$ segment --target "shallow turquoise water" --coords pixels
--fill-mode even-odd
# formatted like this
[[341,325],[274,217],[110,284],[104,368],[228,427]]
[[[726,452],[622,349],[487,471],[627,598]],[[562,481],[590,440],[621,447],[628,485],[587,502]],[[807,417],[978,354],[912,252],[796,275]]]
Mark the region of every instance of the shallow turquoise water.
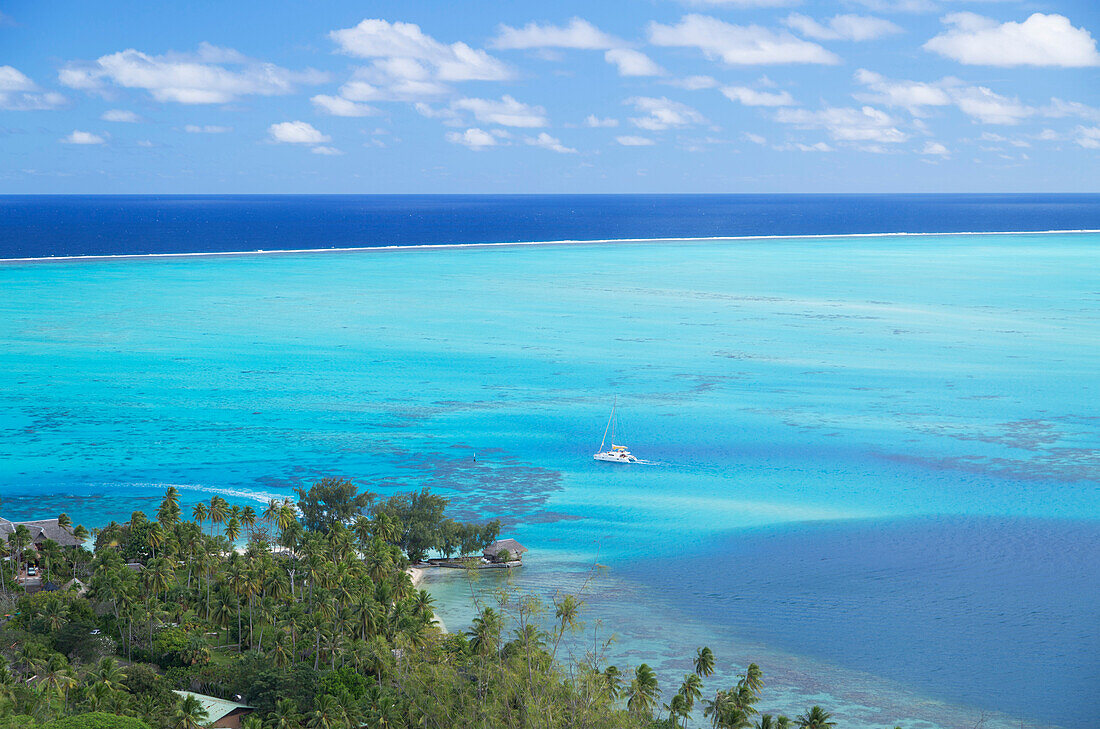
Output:
[[[1092,556],[1100,539],[1100,424],[1094,403],[1100,383],[1100,234],[851,238],[521,247],[6,264],[0,270],[0,493],[5,517],[51,516],[63,509],[90,527],[153,505],[167,483],[182,486],[187,501],[219,492],[239,500],[279,495],[324,473],[351,475],[381,493],[427,485],[450,496],[463,517],[500,517],[533,552],[513,583],[545,594],[576,581],[596,562],[606,565],[589,594],[589,621],[603,620],[622,634],[614,650],[625,663],[649,659],[673,682],[698,642],[743,662],[755,658],[772,677],[764,703],[793,712],[814,699],[827,702],[855,729],[905,720],[906,729],[971,725],[982,710],[1024,718],[1039,726],[1080,723],[1100,689],[1100,586]],[[619,402],[622,440],[656,465],[625,468],[591,461],[614,396]],[[466,584],[450,575],[431,582],[447,622],[460,626],[470,615]],[[853,611],[852,593],[893,612]],[[755,606],[729,601],[745,587],[759,595]],[[999,650],[1005,643],[1020,646],[1012,666]],[[762,529],[779,541],[753,541]],[[830,559],[831,572],[808,569]],[[966,655],[945,652],[963,641]]]

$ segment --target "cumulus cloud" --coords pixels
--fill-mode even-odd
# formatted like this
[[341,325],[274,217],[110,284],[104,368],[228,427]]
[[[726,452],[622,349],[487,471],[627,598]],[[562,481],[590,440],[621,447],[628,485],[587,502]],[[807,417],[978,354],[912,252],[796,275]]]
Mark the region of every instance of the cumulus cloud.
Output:
[[744,138],[749,141],[755,144],[762,145],[767,145],[767,139],[760,135],[748,132],[744,132]]
[[562,144],[560,140],[542,131],[537,137],[529,137],[524,140],[528,145],[536,146],[556,152],[569,154],[578,153],[576,149],[567,147]]
[[951,94],[956,104],[965,114],[984,123],[1002,125],[1014,125],[1026,118],[1036,114],[1037,110],[1023,104],[1018,100],[1000,95],[985,87],[975,86],[951,89]]
[[312,148],[311,152],[315,154],[330,156],[343,155],[342,151],[333,147],[320,145]]
[[318,95],[311,97],[311,102],[320,112],[335,116],[348,117],[362,117],[377,114],[378,110],[366,104],[358,103],[342,97],[327,95]]
[[903,32],[901,27],[887,20],[870,16],[847,14],[836,15],[822,23],[802,14],[790,14],[784,21],[785,25],[794,29],[804,36],[820,40],[838,40],[865,41]]
[[941,20],[949,29],[923,44],[925,49],[967,65],[1084,67],[1100,65],[1100,56],[1095,41],[1086,29],[1074,27],[1065,15],[1034,13],[1022,23],[1012,22],[999,23],[995,20],[969,12],[947,14]]
[[645,137],[628,135],[626,136],[616,136],[616,142],[623,146],[651,146],[655,144],[654,140]]
[[699,49],[709,58],[719,60],[731,65],[789,64],[793,63],[836,64],[840,62],[839,57],[817,44],[800,39],[786,31],[776,31],[756,25],[743,26],[731,24],[709,16],[689,14],[672,26],[651,21],[648,27],[649,41],[656,46],[691,47]]
[[645,114],[645,116],[630,118],[631,123],[640,128],[652,131],[657,131],[675,127],[683,127],[706,122],[705,117],[693,108],[680,102],[673,101],[665,97],[656,98],[652,97],[632,97],[623,103],[633,106],[636,110]]
[[308,123],[301,121],[291,121],[269,125],[269,134],[271,141],[278,143],[303,144],[316,144],[331,141],[330,137],[321,132]]
[[867,87],[872,93],[855,95],[861,101],[906,109],[915,116],[922,116],[927,113],[926,108],[950,105],[953,101],[941,85],[905,80],[892,80],[865,69],[859,69],[855,75],[856,81]]
[[943,144],[928,140],[920,151],[920,154],[925,155],[948,157],[950,156],[950,152]]
[[1075,129],[1074,136],[1074,140],[1079,146],[1089,149],[1100,149],[1100,126],[1092,127],[1079,126]]
[[293,93],[298,86],[321,83],[328,79],[328,75],[312,69],[293,71],[271,64],[252,60],[231,49],[221,48],[203,43],[195,53],[152,55],[131,49],[103,56],[95,61],[70,63],[58,73],[61,83],[72,88],[90,91],[101,91],[109,85],[147,90],[157,101],[190,104],[226,103],[247,95],[279,95]]
[[777,121],[806,129],[817,128],[825,130],[833,140],[841,142],[869,142],[893,144],[905,141],[910,136],[897,128],[895,120],[888,114],[869,106],[865,106],[859,109],[849,108],[827,108],[816,111],[801,109],[780,109],[777,113]]
[[183,130],[188,133],[197,133],[214,134],[227,133],[232,131],[232,127],[215,125],[186,125]]
[[452,102],[451,109],[455,111],[466,111],[472,113],[476,120],[486,123],[514,127],[542,127],[548,124],[544,107],[524,104],[505,94],[499,101],[479,98],[463,98]]
[[31,79],[13,67],[0,65],[0,109],[18,111],[50,110],[59,108],[65,104],[67,100],[63,95],[55,92],[42,92]]
[[696,75],[672,80],[665,82],[671,85],[689,90],[699,90],[713,88],[717,87],[719,84],[717,80],[710,76],[702,75]]
[[619,124],[619,120],[612,118],[600,118],[595,115],[591,114],[584,121],[585,126],[593,128],[612,127],[617,127]]
[[463,42],[443,43],[426,34],[416,24],[399,22],[391,23],[381,19],[365,19],[354,27],[331,31],[329,36],[343,53],[358,58],[374,58],[417,62],[430,68],[433,77],[441,81],[495,81],[508,79],[514,76],[509,67],[483,50],[473,48]]
[[764,92],[745,87],[738,87],[728,86],[721,89],[722,93],[731,100],[747,106],[766,106],[770,107],[783,106],[791,106],[797,103],[787,91],[776,92]]
[[565,27],[548,24],[529,23],[522,28],[515,28],[502,24],[498,28],[498,35],[490,44],[493,48],[504,49],[526,49],[553,48],[603,50],[623,46],[623,42],[605,33],[587,21],[578,17],[573,17]]
[[349,80],[339,88],[340,98],[355,102],[400,101],[414,102],[446,96],[451,93],[451,88],[433,78],[431,69],[415,59],[393,58],[376,60],[368,67],[357,69]]
[[106,143],[104,137],[90,132],[75,130],[70,134],[60,140],[64,143],[78,145],[98,145]]
[[618,68],[619,75],[625,77],[648,76],[655,76],[664,74],[663,69],[642,52],[631,49],[617,48],[605,51],[605,60]]
[[103,121],[126,123],[137,123],[142,120],[136,113],[128,110],[112,109],[104,112],[100,117]]
[[497,145],[497,138],[488,132],[478,128],[470,128],[463,132],[448,132],[445,137],[450,142],[463,145],[473,150],[480,150]]

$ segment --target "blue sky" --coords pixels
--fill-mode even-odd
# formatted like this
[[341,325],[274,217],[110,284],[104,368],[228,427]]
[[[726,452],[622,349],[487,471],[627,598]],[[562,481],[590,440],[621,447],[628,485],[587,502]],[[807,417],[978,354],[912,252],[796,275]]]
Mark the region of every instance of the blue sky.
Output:
[[207,193],[1100,191],[1100,3],[1090,0],[605,0],[601,2],[231,2],[0,2],[0,193]]

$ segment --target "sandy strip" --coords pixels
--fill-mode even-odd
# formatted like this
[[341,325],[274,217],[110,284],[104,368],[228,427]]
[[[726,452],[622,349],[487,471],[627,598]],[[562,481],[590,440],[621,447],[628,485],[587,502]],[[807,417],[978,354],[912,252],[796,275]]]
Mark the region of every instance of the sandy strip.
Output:
[[[406,570],[410,577],[414,588],[418,588],[424,579],[428,571],[428,567],[421,567],[410,566]],[[448,631],[444,623],[438,614],[433,614],[433,621],[442,633],[447,635]]]

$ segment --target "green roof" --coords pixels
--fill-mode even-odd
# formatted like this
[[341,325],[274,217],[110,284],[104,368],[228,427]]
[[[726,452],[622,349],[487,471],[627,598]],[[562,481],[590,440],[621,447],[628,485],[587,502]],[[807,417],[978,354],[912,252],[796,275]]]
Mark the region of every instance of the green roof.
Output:
[[206,723],[213,723],[218,721],[234,711],[238,709],[254,709],[255,707],[233,702],[210,696],[186,691],[180,691],[178,690],[173,692],[182,697],[191,696],[195,697],[202,705],[207,714]]

